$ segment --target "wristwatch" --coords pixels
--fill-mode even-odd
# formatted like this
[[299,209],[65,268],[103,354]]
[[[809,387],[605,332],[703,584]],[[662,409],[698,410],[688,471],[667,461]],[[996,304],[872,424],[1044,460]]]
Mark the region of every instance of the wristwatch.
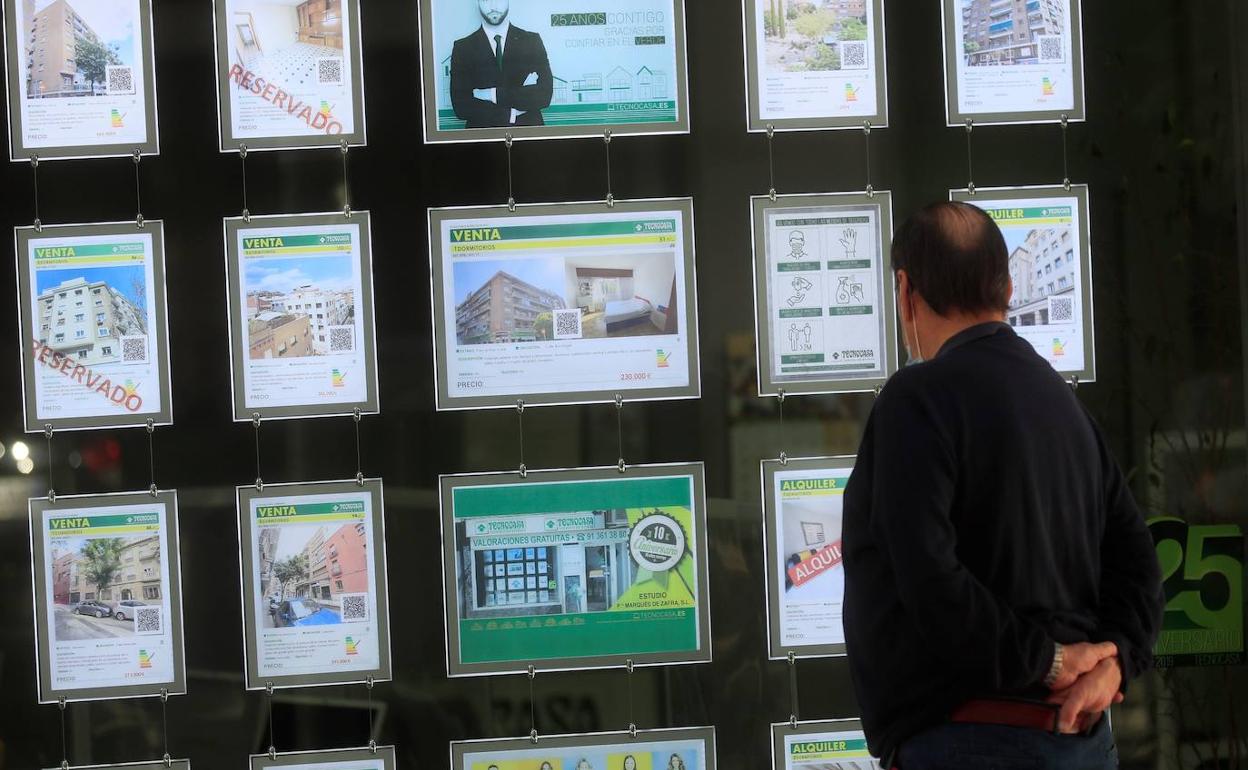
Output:
[[1064,647],[1062,644],[1055,642],[1053,660],[1050,669],[1043,682],[1045,686],[1051,690],[1062,672],[1064,653]]

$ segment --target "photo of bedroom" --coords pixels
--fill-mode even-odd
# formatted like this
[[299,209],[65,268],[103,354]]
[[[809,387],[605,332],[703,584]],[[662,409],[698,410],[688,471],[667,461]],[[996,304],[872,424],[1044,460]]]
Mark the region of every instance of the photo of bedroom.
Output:
[[566,260],[565,272],[567,283],[566,295],[571,299],[569,306],[580,310],[580,338],[610,338],[677,334],[679,330],[675,265],[675,255],[670,253],[632,255],[573,258]]

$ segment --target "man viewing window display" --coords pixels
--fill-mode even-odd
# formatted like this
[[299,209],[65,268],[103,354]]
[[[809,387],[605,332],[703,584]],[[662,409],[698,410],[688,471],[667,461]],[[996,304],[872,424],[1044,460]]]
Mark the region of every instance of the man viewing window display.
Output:
[[870,749],[889,766],[907,770],[1117,767],[1117,751],[1103,711],[1123,698],[1129,681],[1150,667],[1163,607],[1159,567],[1150,534],[1098,427],[1060,375],[1004,322],[1012,290],[1004,236],[986,212],[965,203],[940,202],[924,208],[897,230],[892,249],[903,335],[911,364],[892,378],[875,403],[844,499],[845,627],[850,668]]

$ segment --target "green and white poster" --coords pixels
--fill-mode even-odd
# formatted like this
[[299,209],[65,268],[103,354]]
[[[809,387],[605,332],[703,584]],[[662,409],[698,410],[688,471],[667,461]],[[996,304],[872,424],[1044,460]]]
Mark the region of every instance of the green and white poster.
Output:
[[527,479],[509,474],[443,477],[442,486],[447,600],[450,674],[496,673],[537,669],[591,668],[626,664],[709,661],[702,466],[686,465],[598,469],[528,473]]
[[772,725],[773,755],[773,770],[873,770],[879,766],[870,754],[865,736],[858,720],[829,720],[797,723],[780,723]]
[[1149,521],[1161,568],[1166,603],[1162,630],[1154,650],[1157,667],[1235,665],[1244,663],[1244,537],[1242,529],[1234,524],[1194,525],[1176,517],[1158,517]]

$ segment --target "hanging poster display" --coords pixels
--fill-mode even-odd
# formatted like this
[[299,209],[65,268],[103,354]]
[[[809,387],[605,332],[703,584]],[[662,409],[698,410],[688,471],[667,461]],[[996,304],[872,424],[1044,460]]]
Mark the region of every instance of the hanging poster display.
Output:
[[1066,378],[1076,378],[1083,383],[1095,381],[1096,374],[1088,186],[1072,185],[1069,190],[1059,186],[977,188],[974,195],[965,190],[951,190],[951,199],[970,203],[986,211],[999,225],[1006,239],[1013,290],[1007,316],[1009,324]]
[[148,220],[141,229],[133,222],[15,228],[25,425],[26,432],[43,432],[47,426],[60,430],[146,426],[148,419],[156,425],[172,424],[172,415],[162,221]]
[[27,0],[5,3],[4,14],[10,154],[11,160],[128,156],[159,153],[154,63],[151,0],[91,0],[87,2]]
[[452,742],[450,746],[452,770],[716,770],[715,732],[712,727],[642,730],[632,737],[629,732],[542,736],[537,743],[529,737]]
[[257,413],[264,419],[328,416],[377,413],[379,409],[374,317],[370,220],[369,212],[353,212],[349,218],[341,212],[328,214],[257,216],[224,220],[234,414],[235,421],[251,421]]
[[684,0],[617,0],[604,8],[586,7],[571,0],[480,0],[419,0],[424,129],[427,142],[603,136],[608,131],[615,135],[687,133],[689,129]]
[[774,130],[862,129],[868,122],[872,128],[887,127],[888,121],[884,0],[797,3],[778,0],[743,0],[746,62],[748,131],[755,132]]
[[278,768],[282,770],[396,770],[395,750],[393,746],[376,746],[375,750],[367,747],[363,748],[320,751],[305,751],[278,753],[272,756],[267,754],[251,755],[250,760],[250,770],[274,770]]
[[891,193],[877,190],[874,194],[850,193],[807,195],[755,196],[751,200],[759,396],[873,391],[897,370],[895,291],[885,252],[892,233]]
[[71,766],[66,770],[190,770],[190,762],[186,759],[171,759],[167,762],[163,760],[101,765],[79,766]]
[[31,499],[29,503],[39,703],[96,700],[186,693],[176,491],[162,491]]
[[360,12],[360,0],[328,0],[298,3],[287,0],[214,0],[214,15],[220,137],[221,151],[285,149],[315,147],[361,146],[366,143]]
[[949,126],[989,124],[1033,123],[1085,120],[1081,0],[1033,0],[1005,3],[994,0],[941,0],[944,47],[947,116]]
[[772,724],[772,765],[774,770],[875,770],[879,766],[869,753],[865,736],[858,720],[825,720],[799,723],[795,726],[788,722]]
[[856,459],[851,456],[842,457],[798,458],[765,461],[761,463],[764,519],[764,546],[766,550],[769,645],[771,659],[785,659],[791,653],[801,658],[845,654],[845,636],[842,622],[845,583],[842,542],[843,496]]
[[505,473],[442,476],[440,480],[449,675],[456,676],[526,672],[530,664],[542,671],[624,666],[630,658],[636,665],[710,662],[710,646],[704,470],[700,464],[629,466],[622,475],[617,467],[528,472],[526,477]]
[[692,200],[687,198],[589,203],[555,204],[430,210],[429,226],[433,280],[433,322],[438,410],[514,407],[519,399],[530,405],[615,402],[617,394],[629,401],[700,397],[700,390]]
[[275,688],[384,681],[391,679],[388,600],[382,484],[380,480],[302,483],[237,487],[247,689]]

